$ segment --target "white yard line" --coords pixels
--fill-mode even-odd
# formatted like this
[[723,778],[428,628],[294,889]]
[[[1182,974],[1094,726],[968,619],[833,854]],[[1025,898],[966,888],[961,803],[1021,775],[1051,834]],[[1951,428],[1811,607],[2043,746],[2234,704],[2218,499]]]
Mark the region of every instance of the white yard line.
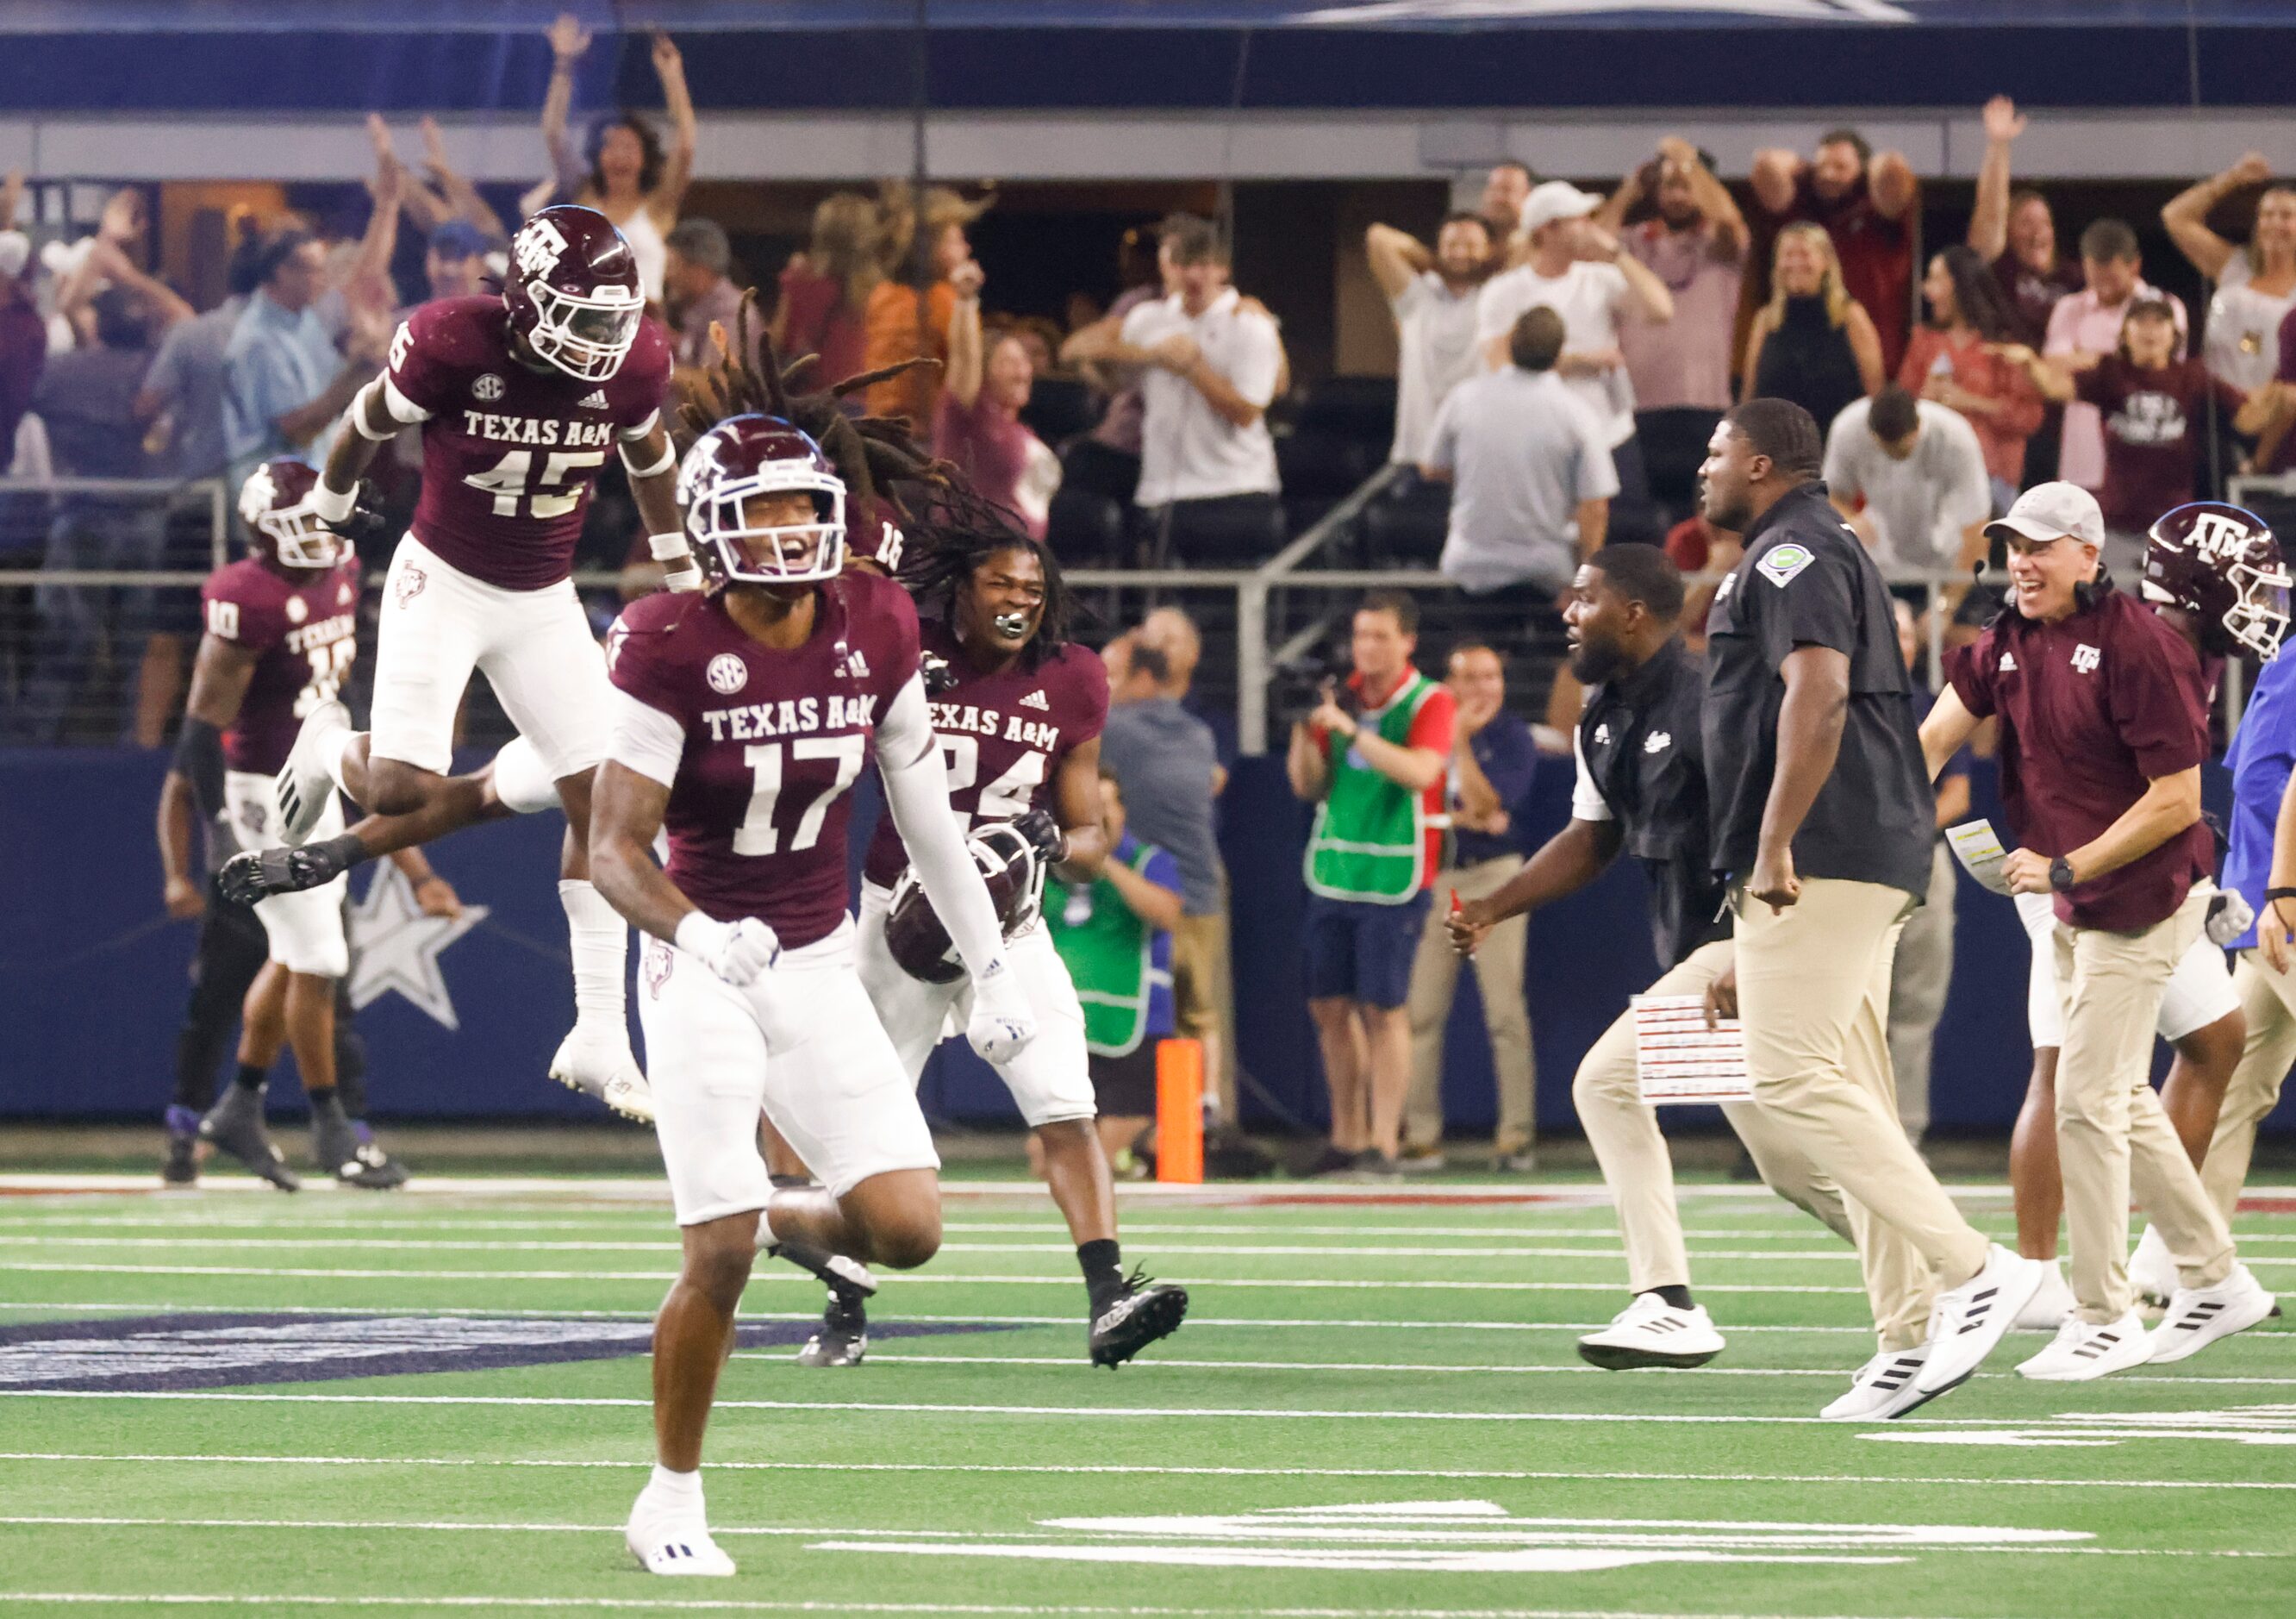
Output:
[[[1448,1468],[1185,1466],[1136,1463],[1072,1464],[980,1464],[721,1460],[713,1457],[707,1464],[711,1472],[734,1472],[1051,1475],[1291,1477],[1620,1483],[1769,1483],[1845,1485],[2296,1492],[2296,1481],[2159,1479],[2127,1477],[2086,1479],[1825,1474],[1730,1473]],[[480,1458],[0,1452],[0,1462],[149,1464],[600,1470],[635,1474],[645,1469],[648,1460]]]

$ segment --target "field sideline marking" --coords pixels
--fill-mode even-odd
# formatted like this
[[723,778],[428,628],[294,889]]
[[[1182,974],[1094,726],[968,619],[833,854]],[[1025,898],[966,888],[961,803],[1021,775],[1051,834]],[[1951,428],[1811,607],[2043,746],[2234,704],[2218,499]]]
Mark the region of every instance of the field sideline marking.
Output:
[[[1286,1467],[1131,1464],[963,1464],[874,1462],[725,1461],[713,1459],[706,1464],[714,1471],[1095,1475],[1148,1475],[1520,1481],[1661,1482],[2113,1489],[2169,1489],[2296,1492],[2296,1481],[2016,1478],[1945,1476],[1488,1469]],[[135,1454],[0,1452],[0,1462],[188,1464],[463,1467],[640,1471],[649,1465],[643,1457],[626,1461],[545,1459]]]
[[[994,1416],[1045,1416],[1095,1418],[1353,1420],[1518,1423],[1654,1424],[1672,1426],[1842,1426],[1816,1417],[1646,1413],[1425,1411],[1350,1409],[1107,1407],[894,1401],[811,1401],[719,1399],[716,1409]],[[0,1398],[25,1399],[159,1401],[228,1403],[315,1403],[526,1408],[652,1408],[651,1397],[268,1393],[221,1391],[115,1390],[49,1390],[0,1388]],[[1959,1418],[1940,1426],[2030,1429],[2036,1418]]]
[[[515,1521],[171,1518],[64,1515],[3,1515],[0,1527],[98,1527],[270,1531],[277,1529],[347,1533],[406,1532],[609,1535],[620,1533],[624,1525]],[[899,1542],[926,1549],[944,1543],[955,1551],[969,1541],[1077,1543],[1144,1546],[1138,1535],[1108,1531],[888,1529],[854,1530],[817,1526],[716,1525],[710,1533],[724,1538],[865,1540]],[[2230,1549],[2060,1547],[2018,1545],[1955,1544],[1923,1546],[1918,1549],[1933,1554],[1993,1555],[2090,1555],[2123,1557],[2283,1559],[2296,1557],[2296,1550]],[[1627,1527],[1642,1524],[1641,1519],[1581,1520]],[[1365,1537],[1375,1544],[1384,1537],[1368,1530]]]
[[[160,1606],[447,1607],[716,1612],[852,1613],[1035,1616],[1077,1614],[1159,1619],[1680,1619],[1680,1615],[1628,1609],[1491,1608],[1190,1607],[1061,1604],[1058,1607],[988,1604],[879,1603],[728,1598],[447,1596],[248,1595],[62,1593],[0,1591],[0,1603],[86,1604],[136,1604]],[[1776,1615],[1709,1615],[1697,1619],[1776,1619]],[[1863,1619],[1868,1616],[1829,1615],[1822,1619]]]
[[[0,1274],[110,1274],[388,1280],[634,1282],[662,1286],[676,1280],[676,1271],[365,1270],[306,1267],[159,1266],[153,1265],[0,1262]],[[1172,1276],[1163,1278],[1195,1286],[1370,1291],[1376,1290],[1614,1293],[1621,1291],[1615,1279],[1597,1282],[1324,1278]],[[978,1286],[1081,1286],[1076,1275],[1057,1276],[946,1274],[928,1271],[901,1272],[898,1283]],[[1775,1284],[1703,1284],[1700,1291],[1716,1294],[1843,1295],[1866,1296],[1863,1287]],[[817,1288],[818,1283],[803,1272],[774,1270],[754,1273],[750,1285],[800,1282]]]

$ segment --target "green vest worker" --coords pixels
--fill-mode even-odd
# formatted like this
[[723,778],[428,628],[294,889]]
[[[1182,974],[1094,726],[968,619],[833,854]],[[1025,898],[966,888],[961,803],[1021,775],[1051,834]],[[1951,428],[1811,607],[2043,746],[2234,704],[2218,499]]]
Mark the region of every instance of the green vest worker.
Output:
[[1120,787],[1111,772],[1102,771],[1102,820],[1111,855],[1095,880],[1046,895],[1045,920],[1084,1010],[1089,1069],[1098,1106],[1098,1126],[1106,1155],[1120,1175],[1133,1162],[1130,1150],[1152,1123],[1156,1108],[1156,1047],[1175,1027],[1171,967],[1172,930],[1181,916],[1182,884],[1178,864],[1168,851],[1128,835]]
[[1332,1140],[1314,1172],[1393,1172],[1411,1064],[1406,1001],[1411,967],[1426,916],[1445,825],[1442,793],[1454,737],[1456,706],[1452,693],[1412,667],[1418,612],[1409,596],[1377,591],[1365,598],[1354,614],[1351,647],[1355,670],[1342,693],[1328,688],[1319,707],[1293,727],[1286,767],[1296,794],[1318,805],[1306,860],[1308,987],[1332,1098]]

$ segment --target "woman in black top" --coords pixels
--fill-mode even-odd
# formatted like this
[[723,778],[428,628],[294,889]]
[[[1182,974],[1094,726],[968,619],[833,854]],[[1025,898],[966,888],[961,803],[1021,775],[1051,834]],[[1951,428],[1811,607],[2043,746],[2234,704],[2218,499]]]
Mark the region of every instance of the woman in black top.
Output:
[[1824,432],[1845,407],[1878,390],[1884,380],[1880,338],[1869,314],[1847,293],[1833,243],[1822,226],[1798,222],[1781,230],[1774,249],[1771,299],[1756,316],[1750,330],[1744,371],[1748,398],[1767,397],[1788,399],[1807,408]]

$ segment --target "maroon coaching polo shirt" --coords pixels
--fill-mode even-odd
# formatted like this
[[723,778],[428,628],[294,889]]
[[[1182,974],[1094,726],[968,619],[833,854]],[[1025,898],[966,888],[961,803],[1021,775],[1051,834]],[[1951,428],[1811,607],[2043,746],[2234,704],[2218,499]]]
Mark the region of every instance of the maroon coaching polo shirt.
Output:
[[[2149,782],[2200,766],[2208,754],[2206,683],[2197,655],[2186,642],[2140,601],[2107,586],[2089,608],[2054,623],[2038,622],[2008,610],[1951,664],[1950,684],[1972,714],[2001,717],[2000,783],[2011,824],[2022,845],[2054,859],[2092,842],[2144,793]],[[2125,933],[2152,927],[2176,912],[2194,882],[2212,872],[2212,837],[2204,821],[2128,865],[2054,896],[2056,916],[2076,926]]]

